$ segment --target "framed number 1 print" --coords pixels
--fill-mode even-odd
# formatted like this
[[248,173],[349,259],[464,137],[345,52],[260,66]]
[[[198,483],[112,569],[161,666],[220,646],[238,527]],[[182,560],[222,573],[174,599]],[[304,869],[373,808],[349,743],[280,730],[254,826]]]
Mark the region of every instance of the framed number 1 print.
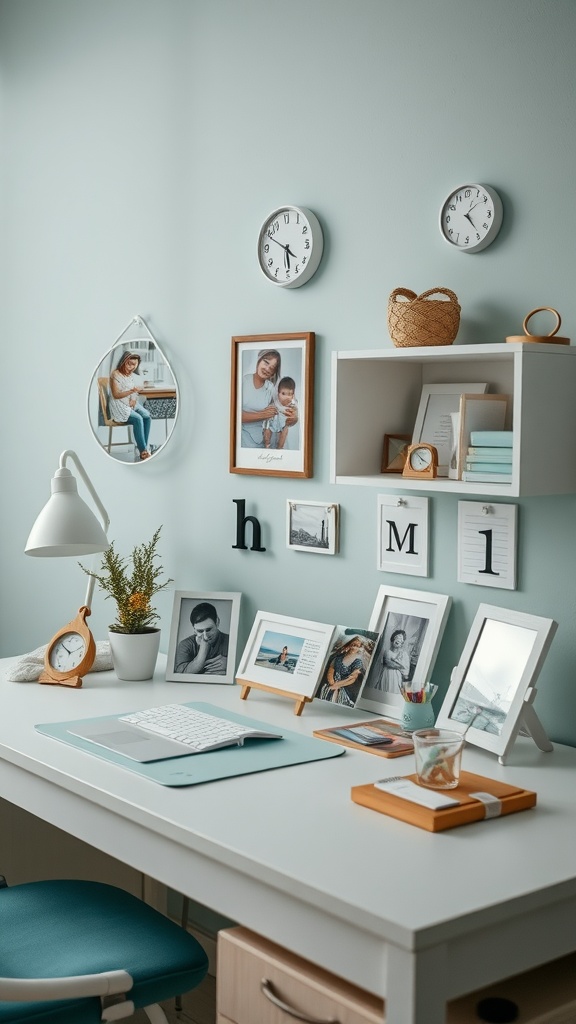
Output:
[[314,361],[315,336],[313,332],[301,333],[232,337],[230,464],[230,472],[246,474],[308,478],[312,476]]

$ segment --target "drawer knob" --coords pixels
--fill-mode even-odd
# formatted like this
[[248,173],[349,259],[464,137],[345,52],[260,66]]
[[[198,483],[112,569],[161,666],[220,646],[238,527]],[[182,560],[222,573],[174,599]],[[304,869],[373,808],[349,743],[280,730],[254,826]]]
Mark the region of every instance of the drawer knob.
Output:
[[292,1017],[307,1024],[338,1024],[337,1019],[333,1017],[320,1019],[306,1015],[290,1006],[277,996],[274,990],[271,982],[264,977],[261,981],[261,991],[265,997],[277,1007]]

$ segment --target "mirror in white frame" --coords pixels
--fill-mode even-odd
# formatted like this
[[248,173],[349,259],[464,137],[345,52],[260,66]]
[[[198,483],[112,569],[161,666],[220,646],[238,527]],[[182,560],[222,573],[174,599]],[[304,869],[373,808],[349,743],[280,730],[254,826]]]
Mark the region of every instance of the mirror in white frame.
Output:
[[136,315],[99,362],[93,374],[88,393],[88,419],[95,439],[104,452],[117,461],[129,464],[143,464],[161,452],[172,435],[179,411],[179,396],[176,378],[164,353],[141,316]]
[[496,754],[501,765],[505,763],[519,731],[528,732],[541,750],[550,751],[552,746],[532,706],[536,693],[535,684],[557,628],[554,620],[480,603],[458,664],[452,672],[450,684],[435,726],[465,732],[466,741]]

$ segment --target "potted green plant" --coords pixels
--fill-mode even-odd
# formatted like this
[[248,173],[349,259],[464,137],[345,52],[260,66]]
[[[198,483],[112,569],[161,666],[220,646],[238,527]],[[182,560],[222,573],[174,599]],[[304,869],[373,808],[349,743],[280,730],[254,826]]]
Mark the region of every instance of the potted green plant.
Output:
[[114,546],[114,542],[103,552],[101,572],[95,572],[82,566],[83,571],[95,579],[100,589],[116,602],[117,618],[109,627],[109,636],[115,672],[119,678],[129,680],[152,678],[158,654],[160,639],[160,629],[156,626],[159,616],[151,601],[153,596],[174,581],[170,578],[160,583],[163,567],[155,563],[158,558],[157,547],[161,530],[160,526],[155,532],[151,541],[134,547],[130,560],[119,555]]

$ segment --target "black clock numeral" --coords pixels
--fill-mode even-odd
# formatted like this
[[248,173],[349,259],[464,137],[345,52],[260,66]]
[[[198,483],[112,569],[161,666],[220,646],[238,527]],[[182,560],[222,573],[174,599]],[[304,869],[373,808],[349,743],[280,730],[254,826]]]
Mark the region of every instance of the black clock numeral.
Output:
[[447,224],[449,224],[451,219],[449,214],[447,214],[445,218],[446,225]]
[[307,250],[311,249],[310,248],[310,240],[306,238],[304,248]]
[[492,211],[491,210],[487,210],[486,213],[487,218],[490,219],[492,215]]
[[464,244],[468,245],[470,241],[470,240],[469,236],[466,236]]
[[456,210],[456,207],[454,203],[453,203],[449,205],[449,209],[453,212],[457,211]]
[[471,191],[470,189],[466,189],[464,194],[465,198],[470,198],[471,196]]
[[266,244],[264,247],[264,253],[266,254],[268,253],[270,249],[269,244]]
[[302,229],[302,233],[303,235],[307,234],[308,230],[308,228],[305,224]]
[[277,277],[279,272],[279,267],[276,267],[275,271],[274,276]]
[[290,215],[289,211],[284,213],[284,220],[285,224],[288,224],[290,220]]
[[489,227],[489,226],[485,221],[482,226],[483,226],[483,229],[487,231]]
[[481,237],[479,233],[477,231],[476,236],[477,240],[480,240]]
[[271,258],[269,258],[267,264],[270,268],[273,264],[273,259]]
[[302,258],[301,262],[303,266],[307,261],[307,257],[304,255]]
[[297,274],[300,272],[300,268],[299,264],[297,264],[294,269],[295,274]]

